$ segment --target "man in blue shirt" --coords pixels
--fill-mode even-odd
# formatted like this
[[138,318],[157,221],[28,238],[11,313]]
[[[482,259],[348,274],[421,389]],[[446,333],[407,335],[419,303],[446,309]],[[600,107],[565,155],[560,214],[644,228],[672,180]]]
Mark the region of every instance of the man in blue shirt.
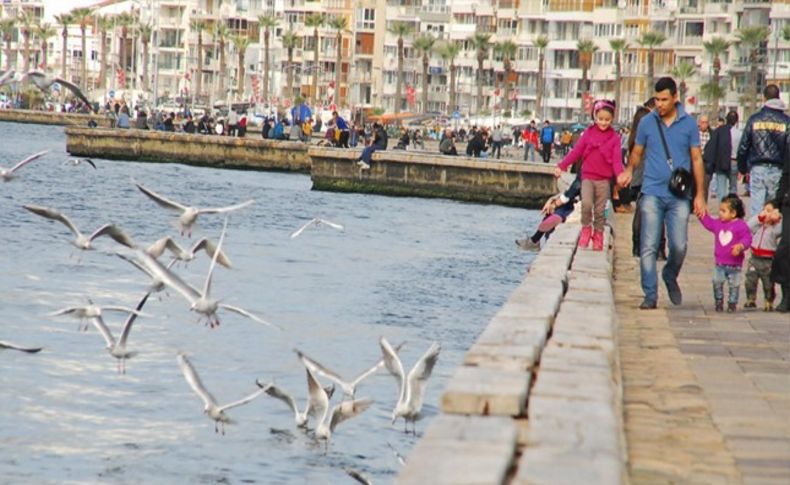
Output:
[[[701,154],[699,134],[695,120],[685,112],[678,100],[677,85],[671,77],[663,77],[655,85],[656,108],[642,119],[638,127],[635,144],[625,171],[618,178],[618,183],[624,187],[630,184],[634,169],[641,163],[645,163],[640,205],[641,227],[640,270],[644,299],[639,309],[653,309],[657,307],[657,283],[656,260],[662,228],[665,224],[669,250],[662,276],[672,303],[679,306],[682,302],[682,294],[677,281],[686,253],[688,220],[691,209],[691,202],[688,198],[675,196],[669,191],[668,184],[674,169],[683,168],[692,172],[696,189],[693,199],[693,210],[696,215],[703,216],[707,211],[704,195],[704,165]],[[659,130],[663,132],[672,162],[670,167]]]
[[333,121],[335,129],[339,131],[338,143],[338,147],[345,148],[349,148],[349,126],[347,122],[341,117],[338,115],[337,111],[333,111],[332,116]]

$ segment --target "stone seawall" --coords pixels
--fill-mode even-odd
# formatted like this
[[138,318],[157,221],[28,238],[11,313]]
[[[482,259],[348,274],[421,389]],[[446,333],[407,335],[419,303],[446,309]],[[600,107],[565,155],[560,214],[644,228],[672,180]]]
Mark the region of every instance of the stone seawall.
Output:
[[433,420],[407,459],[407,463],[395,481],[399,484],[576,484],[627,484],[625,445],[623,436],[621,373],[616,341],[617,320],[612,289],[612,267],[611,234],[607,232],[605,252],[576,249],[580,228],[577,222],[560,225],[533,262],[525,279],[477,339],[445,389],[441,401],[442,414]]
[[520,162],[505,162],[439,155],[431,152],[389,150],[374,153],[370,170],[361,170],[355,163],[361,151],[311,147],[309,153],[312,163],[311,175],[314,189],[328,191],[374,193],[388,195],[439,197],[475,202],[494,203],[513,206],[534,208],[541,207],[547,198],[557,192],[557,185],[553,173],[553,167],[543,164]]
[[305,144],[294,142],[175,133],[141,130],[95,129],[68,127],[66,131],[68,152],[75,156],[156,162],[169,162],[225,168],[309,172],[311,165]]
[[91,119],[100,127],[110,128],[110,119],[102,115],[95,115],[72,113],[66,113],[30,110],[21,110],[17,109],[9,110],[4,109],[0,111],[0,122],[10,122],[36,124],[86,127]]

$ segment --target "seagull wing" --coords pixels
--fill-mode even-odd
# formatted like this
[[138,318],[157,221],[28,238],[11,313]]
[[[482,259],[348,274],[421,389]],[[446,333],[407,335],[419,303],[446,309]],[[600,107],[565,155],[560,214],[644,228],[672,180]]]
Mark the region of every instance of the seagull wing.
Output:
[[135,184],[139,190],[150,198],[160,206],[168,209],[175,210],[183,212],[183,211],[187,210],[187,207],[183,205],[166,198],[146,188],[140,184]]
[[69,218],[63,214],[53,209],[41,206],[33,205],[23,205],[24,208],[33,213],[43,217],[61,222],[69,228],[77,237],[81,236],[81,233]]
[[307,377],[308,389],[308,404],[306,412],[309,415],[317,417],[319,423],[323,421],[328,409],[329,403],[329,399],[326,392],[320,384],[312,372],[309,368],[305,368]]
[[112,311],[126,313],[138,316],[150,316],[143,313],[137,310],[128,307],[113,305],[107,306],[101,306],[102,311]]
[[359,483],[366,485],[372,485],[372,481],[367,477],[359,471],[351,468],[345,468],[344,470],[346,473],[348,475]]
[[302,362],[310,371],[323,376],[333,381],[343,388],[351,388],[352,386],[347,382],[337,373],[319,363],[298,350],[295,351]]
[[220,411],[223,411],[246,404],[250,402],[258,397],[262,394],[266,392],[266,388],[262,388],[245,397],[240,400],[224,405],[220,407]]
[[359,374],[355,377],[351,383],[351,386],[354,388],[359,385],[359,383],[368,377],[376,373],[380,368],[384,367],[384,361],[385,360],[381,359],[373,366]]
[[256,380],[256,384],[263,389],[266,394],[284,403],[293,411],[295,415],[298,415],[298,409],[294,398],[289,394],[280,388],[272,384],[263,385]]
[[439,356],[440,346],[438,343],[434,342],[428,350],[417,362],[408,375],[408,383],[410,391],[410,400],[415,403],[421,404],[424,390],[427,380],[430,376]]
[[341,224],[335,223],[331,221],[323,219],[317,219],[318,223],[322,224],[337,230],[342,231],[344,230],[344,226]]
[[259,323],[281,330],[283,329],[279,325],[266,321],[247,311],[239,307],[225,304],[218,304],[218,307],[237,313]]
[[215,254],[217,254],[217,263],[227,268],[231,268],[231,264],[224,252],[217,250],[217,246],[210,240],[206,238],[202,238],[190,249],[193,254],[203,249],[208,254],[210,258],[214,258]]
[[217,248],[211,262],[204,285],[202,296],[207,297],[210,291],[213,272],[216,265],[217,259],[222,247],[226,233],[228,221],[228,218],[226,217],[224,222],[222,231]]
[[48,314],[48,316],[57,316],[74,313],[85,310],[84,309],[84,307],[69,307],[62,309]]
[[370,407],[373,402],[372,399],[359,399],[351,401],[345,401],[340,403],[333,408],[329,426],[331,431],[334,431],[337,426],[341,423],[360,414]]
[[8,349],[20,351],[28,353],[36,353],[42,350],[42,347],[32,348],[28,347],[24,347],[5,341],[0,341],[0,349]]
[[14,172],[25,165],[43,156],[49,152],[49,150],[45,150],[34,154],[17,163],[14,167],[9,170],[10,174]]
[[177,359],[181,370],[188,383],[193,390],[204,402],[208,406],[217,406],[215,398],[208,392],[202,383],[197,373],[185,354],[179,352]]
[[0,86],[3,86],[12,82],[15,72],[15,71],[10,69],[6,71],[1,75],[0,76]]
[[221,213],[229,212],[241,209],[250,205],[255,202],[254,198],[241,203],[225,207],[217,208],[202,208],[198,209],[198,214]]
[[81,160],[91,165],[95,170],[97,168],[94,162],[90,159],[85,158]]
[[79,87],[70,82],[56,76],[53,81],[58,83],[62,86],[68,89],[88,106],[92,108],[92,104],[88,98],[82,92]]
[[[139,314],[130,313],[127,318],[122,329],[122,332],[119,341],[119,345],[124,348],[133,324]],[[135,309],[138,313],[142,309],[150,295],[151,295],[151,291],[148,291],[143,297],[138,304]]]
[[95,328],[99,331],[104,338],[106,342],[108,348],[113,348],[115,345],[115,341],[114,337],[109,329],[106,325],[102,318],[100,317],[93,317],[90,319]]
[[312,225],[316,224],[318,221],[318,219],[313,219],[303,225],[298,229],[291,234],[290,237],[292,240],[300,235],[308,228]]
[[[201,297],[198,290],[182,280],[180,277],[164,266],[160,262],[143,251],[138,250],[138,254],[140,266],[144,267],[146,272],[154,279],[162,282],[182,295],[191,305]],[[128,258],[121,256],[124,259],[130,260]]]
[[124,232],[120,227],[113,224],[105,224],[92,233],[88,239],[92,241],[97,238],[105,235],[110,237],[117,242],[132,249],[136,248],[136,244],[129,235]]
[[166,236],[161,238],[149,246],[145,251],[150,256],[157,259],[161,257],[168,245],[168,242],[172,237]]
[[397,380],[399,393],[402,393],[405,380],[405,375],[402,363],[397,354],[386,339],[382,337],[380,340],[380,344],[382,351],[384,364],[387,369]]

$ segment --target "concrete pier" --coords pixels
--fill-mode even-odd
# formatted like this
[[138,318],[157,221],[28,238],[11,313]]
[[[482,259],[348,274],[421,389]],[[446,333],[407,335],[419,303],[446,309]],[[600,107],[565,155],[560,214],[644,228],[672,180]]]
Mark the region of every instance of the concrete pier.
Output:
[[71,155],[78,156],[168,163],[169,162],[223,168],[309,172],[311,166],[306,144],[297,142],[266,140],[255,138],[238,138],[196,134],[174,133],[143,130],[97,129],[66,127],[67,150]]
[[103,115],[55,112],[33,110],[7,109],[2,109],[0,112],[0,122],[9,122],[50,125],[87,127],[90,120],[93,120],[100,127],[110,128],[110,119]]

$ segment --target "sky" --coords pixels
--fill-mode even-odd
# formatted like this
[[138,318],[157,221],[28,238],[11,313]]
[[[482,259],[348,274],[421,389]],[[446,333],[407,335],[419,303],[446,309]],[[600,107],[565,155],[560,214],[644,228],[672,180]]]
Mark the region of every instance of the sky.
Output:
[[99,2],[101,0],[44,0],[45,14],[46,20],[51,21],[55,15],[65,12],[77,7],[91,6]]

